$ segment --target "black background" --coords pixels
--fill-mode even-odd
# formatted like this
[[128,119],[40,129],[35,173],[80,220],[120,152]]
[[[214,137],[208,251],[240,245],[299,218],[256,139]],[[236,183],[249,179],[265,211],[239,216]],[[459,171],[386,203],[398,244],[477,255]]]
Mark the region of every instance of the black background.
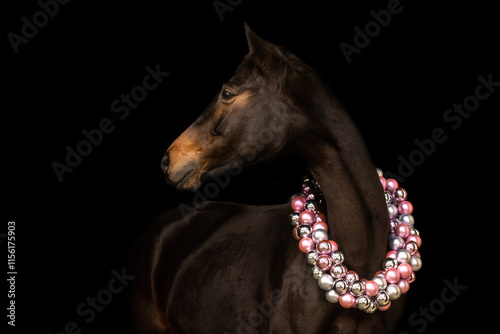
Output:
[[[193,200],[193,194],[176,192],[165,184],[159,161],[170,144],[197,116],[230,76],[247,51],[243,21],[264,38],[289,48],[325,78],[361,129],[376,165],[397,174],[400,154],[406,159],[418,148],[413,141],[429,139],[434,128],[442,128],[447,137],[402,183],[415,207],[417,226],[423,236],[423,267],[408,295],[408,306],[397,332],[436,332],[489,322],[484,311],[495,310],[498,299],[491,264],[496,262],[486,247],[495,242],[496,185],[496,114],[500,87],[454,130],[442,119],[445,111],[474,93],[480,76],[499,82],[498,22],[492,6],[459,2],[401,1],[402,10],[348,64],[339,46],[341,42],[353,43],[356,25],[362,29],[373,18],[369,11],[386,9],[388,1],[352,2],[342,1],[272,2],[244,0],[220,19],[211,2],[94,2],[72,1],[59,7],[59,12],[15,53],[7,37],[8,32],[21,33],[23,15],[31,20],[40,7],[35,0],[3,8],[5,70],[2,105],[3,234],[10,219],[16,221],[16,331],[27,327],[40,333],[60,333],[68,321],[75,321],[84,333],[120,333],[128,331],[121,293],[88,324],[76,312],[76,306],[108,286],[112,269],[119,271],[126,265],[131,243],[156,215],[172,206]],[[294,165],[287,159],[237,175],[216,199],[255,204],[281,203],[300,186]],[[64,163],[67,145],[74,147],[85,138],[81,131],[96,128],[103,117],[112,119],[115,129],[59,183],[51,165],[55,160]],[[111,102],[141,83],[147,66],[156,67],[171,74],[122,121],[110,109]],[[446,280],[468,286],[451,304],[438,303]],[[446,305],[432,320],[411,324],[409,316],[431,305]],[[4,311],[7,305],[6,290],[2,291]]]

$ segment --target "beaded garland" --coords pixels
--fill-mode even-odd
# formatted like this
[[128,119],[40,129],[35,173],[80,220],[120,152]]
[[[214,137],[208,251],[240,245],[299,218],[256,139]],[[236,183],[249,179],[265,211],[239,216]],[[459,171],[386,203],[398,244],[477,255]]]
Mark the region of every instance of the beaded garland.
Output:
[[422,265],[421,255],[418,251],[422,242],[419,231],[414,228],[413,207],[407,199],[407,193],[405,189],[399,186],[397,180],[384,178],[381,170],[377,168],[379,178],[384,190],[390,223],[390,232],[388,238],[388,251],[382,265],[382,270],[378,271],[371,280],[361,279],[355,271],[348,270],[344,263],[344,253],[340,251],[336,242],[329,239],[327,221],[324,212],[324,204],[319,184],[310,177],[306,177],[302,186],[302,193],[295,195],[291,201],[291,206],[294,211],[290,213],[290,219],[293,226],[293,237],[299,241],[299,248],[306,256],[307,264],[312,265],[311,274],[318,282],[319,287],[326,291],[326,299],[332,303],[338,303],[345,308],[355,308],[373,314],[377,309],[383,311],[389,309],[392,301],[397,299],[409,290],[410,284],[415,281],[415,272],[421,269]]

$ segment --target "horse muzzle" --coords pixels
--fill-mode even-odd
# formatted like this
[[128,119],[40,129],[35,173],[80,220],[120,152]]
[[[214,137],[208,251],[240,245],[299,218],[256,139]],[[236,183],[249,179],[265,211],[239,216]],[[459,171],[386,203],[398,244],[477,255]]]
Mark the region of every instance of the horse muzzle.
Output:
[[171,158],[171,152],[167,151],[161,161],[161,168],[165,176],[166,183],[178,190],[187,191],[193,191],[197,189],[201,186],[201,179],[197,169],[198,165],[194,159],[184,159],[181,161],[173,162]]

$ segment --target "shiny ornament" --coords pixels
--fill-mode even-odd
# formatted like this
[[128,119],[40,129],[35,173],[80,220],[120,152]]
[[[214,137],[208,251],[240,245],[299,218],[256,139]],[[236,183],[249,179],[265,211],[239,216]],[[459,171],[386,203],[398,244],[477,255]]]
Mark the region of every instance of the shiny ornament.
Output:
[[400,215],[398,219],[398,222],[406,224],[412,228],[415,222],[415,221],[414,217],[410,214],[402,214],[404,215]]
[[304,211],[300,214],[299,219],[300,224],[312,225],[315,221],[315,214],[309,211]]
[[375,302],[371,302],[369,307],[364,311],[369,314],[370,314],[374,313],[377,309],[377,303]]
[[412,241],[416,243],[419,249],[421,247],[422,241],[420,236],[416,234],[411,234],[406,240],[407,242]]
[[383,306],[377,305],[377,309],[381,311],[385,311],[389,309],[391,305],[391,304],[390,300],[389,303],[385,306]]
[[324,271],[328,270],[332,267],[333,263],[333,261],[329,255],[319,255],[316,261],[316,266],[320,269]]
[[328,302],[333,303],[338,303],[340,295],[334,290],[333,289],[328,291],[327,291],[325,295]]
[[393,283],[397,283],[400,279],[400,272],[395,268],[391,268],[386,270],[384,277],[388,283],[393,284]]
[[289,215],[289,220],[291,224],[291,225],[295,226],[299,224],[299,218],[300,214],[297,212],[291,212]]
[[395,300],[399,298],[401,296],[401,292],[400,287],[396,284],[389,284],[386,289],[387,294],[389,295],[389,299],[391,300]]
[[389,204],[391,202],[392,198],[391,194],[389,192],[385,191],[384,193],[386,204]]
[[397,252],[395,260],[399,263],[406,263],[410,261],[412,256],[410,252],[408,250],[404,249],[399,249]]
[[393,268],[397,267],[397,261],[395,259],[389,258],[387,258],[383,260],[382,267],[385,269]]
[[371,303],[371,299],[366,296],[361,296],[357,298],[356,299],[356,308],[362,311],[364,311],[368,309]]
[[406,239],[410,234],[411,229],[410,228],[407,224],[402,223],[398,223],[394,228],[394,231],[395,235],[404,239]]
[[338,264],[331,267],[331,271],[330,271],[333,277],[338,278],[344,277],[347,271],[347,269],[344,265],[340,264]]
[[414,219],[412,215],[401,215],[400,217],[399,215],[398,222],[405,224],[411,227],[415,224],[415,217]]
[[407,280],[409,283],[413,283],[416,279],[416,276],[414,272]]
[[313,231],[320,229],[327,231],[328,231],[328,227],[326,223],[320,220],[316,220],[316,221],[313,225]]
[[390,303],[389,293],[388,295],[388,293],[384,291],[380,291],[377,295],[376,298],[377,304],[380,306],[385,306]]
[[405,243],[404,239],[400,237],[393,234],[394,235],[390,235],[388,239],[388,248],[392,250],[397,250],[403,247]]
[[373,278],[373,281],[377,283],[379,287],[379,290],[385,290],[388,284],[384,276],[382,275],[378,275]]
[[408,263],[403,263],[399,265],[397,269],[399,271],[400,275],[401,278],[404,279],[409,278],[413,272],[412,266]]
[[388,204],[387,207],[389,218],[391,220],[395,220],[397,218],[398,214],[398,207],[396,205],[392,204]]
[[413,210],[413,205],[408,201],[404,201],[398,204],[398,211],[400,215],[407,214],[412,214]]
[[380,176],[379,179],[384,190],[387,188],[387,181],[384,177]]
[[311,226],[307,225],[299,225],[297,229],[297,234],[301,239],[305,237],[310,237],[312,230]]
[[406,200],[407,198],[407,193],[405,189],[401,187],[400,187],[396,189],[393,196],[394,196],[394,202],[398,204]]
[[322,274],[318,279],[318,285],[321,289],[326,290],[326,291],[331,289],[333,286],[334,280],[332,276],[328,274]]
[[333,284],[333,289],[339,294],[344,294],[348,289],[348,283],[343,279],[337,279]]
[[323,275],[323,271],[317,267],[315,265],[311,270],[311,275],[314,279],[318,280],[321,275]]
[[305,209],[309,211],[316,211],[318,207],[318,203],[316,201],[312,200],[307,200],[304,206]]
[[317,243],[320,241],[324,240],[328,240],[328,235],[327,231],[320,229],[319,230],[315,230],[312,234],[312,239]]
[[297,196],[292,199],[291,204],[292,210],[296,211],[300,211],[304,210],[304,206],[306,201],[303,197],[299,196]]
[[310,265],[315,265],[316,263],[316,261],[319,255],[317,251],[316,250],[312,250],[308,252],[307,253],[307,263]]
[[359,281],[353,281],[351,285],[351,293],[352,293],[356,296],[362,295],[365,289],[364,288],[363,282]]
[[306,253],[314,249],[315,248],[315,244],[313,240],[311,238],[305,237],[299,241],[299,248],[302,252]]
[[419,271],[422,267],[422,262],[421,258],[415,255],[412,255],[411,258],[410,262],[409,262],[412,267],[412,268],[414,272]]
[[323,240],[319,242],[318,242],[316,246],[317,251],[322,254],[329,254],[332,252],[333,248],[332,242],[331,244],[329,240]]
[[404,248],[410,252],[410,254],[414,255],[418,250],[418,246],[416,242],[412,241],[407,241],[404,246]]
[[376,295],[379,291],[379,286],[375,281],[371,280],[365,282],[365,294],[368,296],[372,297]]
[[394,192],[399,186],[398,182],[394,179],[387,179],[387,185],[386,190],[391,193],[395,193]]
[[410,283],[405,279],[401,279],[397,284],[399,287],[402,295],[408,292],[410,285]]
[[351,271],[347,271],[347,273],[345,275],[345,279],[350,283],[355,282],[353,281],[359,280],[359,276],[355,271],[349,270]]
[[352,308],[355,304],[356,300],[354,296],[353,295],[349,293],[344,293],[346,294],[341,295],[339,299],[339,303],[342,307],[347,308]]
[[342,263],[344,260],[344,253],[341,251],[337,250],[332,253],[332,258],[335,263],[338,264]]

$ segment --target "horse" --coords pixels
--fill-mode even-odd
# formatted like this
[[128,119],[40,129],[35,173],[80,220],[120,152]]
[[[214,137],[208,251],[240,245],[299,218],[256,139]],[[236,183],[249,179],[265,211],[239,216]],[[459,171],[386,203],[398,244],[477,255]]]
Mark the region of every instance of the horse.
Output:
[[[398,300],[388,311],[369,314],[328,302],[314,280],[291,232],[289,217],[291,210],[289,203],[274,205],[248,205],[215,201],[182,205],[165,211],[153,220],[134,246],[130,268],[136,277],[130,287],[129,307],[132,331],[140,334],[223,333],[388,333],[394,329],[403,307],[403,300]],[[355,124],[329,87],[314,70],[285,48],[262,39],[245,24],[245,32],[249,50],[235,72],[201,114],[170,146],[161,160],[161,166],[168,184],[181,191],[195,191],[209,180],[229,171],[237,171],[273,160],[277,157],[292,154],[305,165],[320,186],[328,216],[327,226],[345,254],[347,266],[357,271],[361,277],[373,277],[386,253],[386,242],[390,227],[383,189],[364,142]]]

